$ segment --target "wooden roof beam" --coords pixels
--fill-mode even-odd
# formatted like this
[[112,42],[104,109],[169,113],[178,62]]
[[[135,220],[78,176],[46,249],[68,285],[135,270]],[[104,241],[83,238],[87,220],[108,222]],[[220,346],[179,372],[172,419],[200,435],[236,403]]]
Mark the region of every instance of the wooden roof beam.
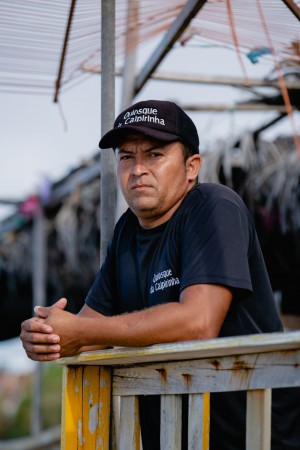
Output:
[[300,8],[296,5],[295,1],[291,0],[282,0],[285,4],[288,7],[298,20],[300,20]]
[[203,6],[206,2],[206,0],[188,0],[184,7],[164,36],[161,42],[154,51],[145,65],[137,77],[135,83],[135,87],[134,91],[136,95],[139,92],[155,70],[163,59],[171,49],[175,43],[185,30],[191,21]]
[[287,116],[287,112],[283,113],[281,111],[281,113],[271,120],[255,130],[253,133],[254,139],[256,140],[261,132],[262,132],[275,124],[282,119]]
[[282,113],[286,113],[286,109],[284,105],[269,105],[262,103],[240,103],[232,105],[226,104],[220,104],[212,105],[214,104],[188,105],[180,105],[183,110],[188,111],[202,112],[207,111],[214,111],[218,112],[231,111],[243,111],[247,112],[256,111],[277,111]]
[[59,91],[61,86],[62,77],[64,65],[67,49],[69,38],[75,7],[76,0],[72,0],[71,3],[69,12],[68,21],[65,33],[64,41],[61,55],[59,67],[58,72],[57,79],[55,83],[55,89],[54,102],[56,103],[58,100]]
[[[243,88],[258,87],[271,87],[275,88],[280,89],[279,81],[275,80],[269,80],[254,78],[249,80],[249,84],[245,85],[243,78],[235,77],[202,75],[182,73],[156,72],[151,75],[151,79],[155,79],[160,81],[175,82],[183,82],[200,84],[221,85],[229,85],[235,87]],[[288,89],[300,89],[300,81],[296,80],[286,80],[285,83]]]
[[[254,78],[249,80],[249,84],[245,85],[243,78],[236,77],[218,76],[203,75],[195,74],[167,72],[154,72],[150,77],[151,79],[159,81],[191,83],[199,84],[218,85],[223,85],[249,89],[252,87],[270,87],[280,89],[279,81],[275,80],[269,80]],[[80,69],[84,72],[95,73],[101,73],[100,65],[83,64]],[[300,89],[300,80],[285,80],[286,87],[289,89]],[[115,71],[115,76],[123,76],[123,70],[117,67]]]

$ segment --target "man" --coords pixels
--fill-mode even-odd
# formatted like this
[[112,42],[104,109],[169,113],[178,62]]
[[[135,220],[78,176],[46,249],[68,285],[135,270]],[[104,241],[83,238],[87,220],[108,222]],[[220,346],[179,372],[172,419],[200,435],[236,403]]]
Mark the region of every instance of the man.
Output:
[[[118,181],[129,208],[116,225],[106,258],[86,299],[85,305],[77,316],[65,311],[66,299],[61,299],[51,308],[36,307],[37,316],[22,323],[21,339],[28,356],[36,361],[49,361],[88,350],[110,346],[144,346],[159,343],[278,331],[282,329],[251,215],[240,198],[229,188],[215,184],[196,184],[201,164],[198,135],[195,125],[186,113],[172,102],[150,100],[137,103],[121,113],[116,120],[113,129],[103,136],[99,144],[102,149],[115,148]],[[245,393],[230,393],[211,396],[211,449],[245,449]],[[143,449],[159,450],[159,402],[156,397],[140,398]],[[289,448],[281,446],[279,423],[276,410],[272,418],[274,449]],[[183,437],[183,449],[187,445]]]

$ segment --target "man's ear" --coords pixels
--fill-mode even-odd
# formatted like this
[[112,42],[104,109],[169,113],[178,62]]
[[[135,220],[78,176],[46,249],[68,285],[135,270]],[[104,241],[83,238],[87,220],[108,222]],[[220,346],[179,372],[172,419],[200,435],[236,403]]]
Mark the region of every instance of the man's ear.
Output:
[[189,157],[186,162],[186,168],[188,176],[188,180],[190,181],[194,181],[198,176],[201,167],[202,161],[202,159],[200,155],[198,154],[196,154]]

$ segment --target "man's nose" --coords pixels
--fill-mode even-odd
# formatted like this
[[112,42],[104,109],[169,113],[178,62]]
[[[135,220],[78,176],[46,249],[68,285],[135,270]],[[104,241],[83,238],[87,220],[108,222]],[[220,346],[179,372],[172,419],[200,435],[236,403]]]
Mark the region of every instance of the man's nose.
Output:
[[145,173],[147,173],[148,170],[145,163],[144,158],[142,158],[138,156],[139,157],[134,158],[132,162],[132,167],[131,171],[133,175],[140,176]]

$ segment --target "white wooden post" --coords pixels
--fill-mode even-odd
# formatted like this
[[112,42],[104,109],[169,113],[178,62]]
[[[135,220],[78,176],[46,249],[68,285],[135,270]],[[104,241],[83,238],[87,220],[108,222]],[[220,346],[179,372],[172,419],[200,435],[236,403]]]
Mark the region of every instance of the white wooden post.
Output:
[[160,439],[161,445],[161,450],[181,450],[181,435],[182,399],[182,395],[161,395],[161,429],[160,431],[161,435]]
[[246,450],[270,450],[271,446],[271,389],[263,389],[261,390],[251,390],[247,392],[247,413],[246,436]]
[[203,394],[193,394],[189,395],[189,404],[188,427],[188,450],[209,450],[209,436],[210,414],[210,393],[205,393]]
[[130,396],[121,398],[120,413],[120,439],[119,450],[140,450],[140,424],[139,419],[138,398],[134,396]]

